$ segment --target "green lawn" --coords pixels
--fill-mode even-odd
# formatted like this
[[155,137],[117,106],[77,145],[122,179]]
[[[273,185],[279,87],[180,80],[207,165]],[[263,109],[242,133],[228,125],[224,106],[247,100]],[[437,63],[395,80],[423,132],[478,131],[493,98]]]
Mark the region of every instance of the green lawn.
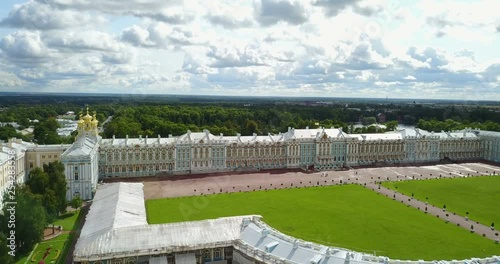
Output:
[[473,257],[485,257],[500,254],[500,246],[492,241],[428,215],[357,185],[335,186],[252,192],[152,200],[146,200],[148,222],[152,224],[216,218],[226,216],[253,214],[261,214],[266,223],[286,234],[310,241],[332,246],[337,246],[365,252],[388,256],[394,259],[428,260],[439,259],[461,259]]
[[[40,242],[37,247],[33,250],[32,255],[29,259],[27,255],[21,257],[15,264],[38,264],[39,261],[42,260],[44,254],[47,248],[51,248],[49,255],[45,259],[45,263],[51,263],[51,261],[55,261],[54,258],[57,258],[57,262],[53,263],[64,263],[64,260],[68,252],[70,246],[74,238],[73,234],[66,233],[49,240]],[[80,212],[80,211],[67,213],[58,217],[58,219],[53,223],[56,225],[62,225],[64,230],[69,231],[76,230],[77,226],[77,222]]]
[[451,212],[465,216],[469,211],[469,218],[488,226],[493,222],[497,225],[496,228],[500,227],[500,177],[489,177],[448,178],[433,180],[390,182],[384,182],[383,186],[393,189],[410,196],[413,193],[416,198],[425,202],[427,196],[429,204],[441,207],[446,205],[446,209]]
[[63,215],[59,216],[57,220],[53,223],[56,225],[63,226],[63,230],[73,230],[77,228],[77,224],[78,224],[76,221],[79,215],[80,211],[79,209],[78,212],[69,212]]

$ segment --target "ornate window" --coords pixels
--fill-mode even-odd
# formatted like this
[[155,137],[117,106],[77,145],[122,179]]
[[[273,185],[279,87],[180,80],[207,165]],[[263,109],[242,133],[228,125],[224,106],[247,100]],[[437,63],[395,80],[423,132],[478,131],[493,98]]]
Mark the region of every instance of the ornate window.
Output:
[[214,252],[214,259],[220,259],[222,258],[222,254],[221,249],[215,249]]
[[211,255],[210,250],[206,249],[205,248],[202,252],[203,259],[211,259]]
[[75,172],[74,175],[74,180],[77,181],[79,180],[79,176],[78,172]]

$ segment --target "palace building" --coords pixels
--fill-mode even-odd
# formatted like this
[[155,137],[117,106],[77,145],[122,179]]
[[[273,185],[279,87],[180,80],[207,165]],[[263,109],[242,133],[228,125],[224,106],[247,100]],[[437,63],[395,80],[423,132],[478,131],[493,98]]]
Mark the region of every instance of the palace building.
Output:
[[[67,200],[71,200],[76,194],[85,200],[92,199],[99,179],[113,177],[139,177],[161,175],[171,175],[233,171],[254,171],[272,169],[289,169],[296,168],[322,170],[336,170],[359,166],[426,163],[424,162],[483,160],[500,162],[500,132],[492,132],[468,129],[462,131],[433,133],[417,129],[405,129],[393,132],[372,134],[347,134],[339,128],[309,128],[301,129],[289,128],[287,132],[276,134],[244,136],[239,134],[235,136],[213,135],[207,130],[200,132],[188,132],[180,136],[156,137],[146,136],[102,139],[99,135],[96,114],[90,115],[87,108],[87,115],[81,115],[78,124],[78,135],[73,145],[38,145],[14,139],[3,145],[0,151],[0,164],[6,164],[8,149],[17,149],[16,155],[18,182],[23,182],[31,169],[42,166],[50,161],[59,160],[64,164],[68,185]],[[5,171],[0,178],[5,181]]]

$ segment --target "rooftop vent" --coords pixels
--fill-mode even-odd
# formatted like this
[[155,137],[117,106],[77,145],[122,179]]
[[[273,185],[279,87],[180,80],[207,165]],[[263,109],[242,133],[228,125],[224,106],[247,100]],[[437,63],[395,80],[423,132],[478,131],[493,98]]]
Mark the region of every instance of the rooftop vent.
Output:
[[264,246],[265,251],[269,253],[273,251],[279,243],[280,242],[274,241],[272,242],[271,242]]
[[320,262],[323,257],[322,255],[318,254],[314,256],[310,261],[311,264],[316,264],[320,263]]
[[269,233],[269,230],[265,228],[261,230],[261,233],[262,237],[266,237]]

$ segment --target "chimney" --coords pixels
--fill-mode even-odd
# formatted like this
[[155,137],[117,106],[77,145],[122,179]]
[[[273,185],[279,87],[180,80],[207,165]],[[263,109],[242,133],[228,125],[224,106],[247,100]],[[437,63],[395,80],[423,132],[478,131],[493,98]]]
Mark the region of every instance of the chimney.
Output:
[[172,138],[172,134],[168,134],[168,138]]
[[288,127],[288,132],[290,132],[291,128],[292,127]]
[[139,135],[139,139],[142,139],[142,135]]
[[306,129],[309,129],[308,125],[307,127],[306,125]]

